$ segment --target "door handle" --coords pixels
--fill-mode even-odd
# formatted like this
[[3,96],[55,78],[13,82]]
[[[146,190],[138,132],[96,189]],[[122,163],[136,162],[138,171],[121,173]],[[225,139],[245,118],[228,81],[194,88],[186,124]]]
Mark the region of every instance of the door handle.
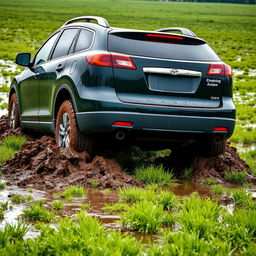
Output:
[[56,69],[57,73],[58,72],[62,71],[64,67],[63,66],[62,64],[59,64]]

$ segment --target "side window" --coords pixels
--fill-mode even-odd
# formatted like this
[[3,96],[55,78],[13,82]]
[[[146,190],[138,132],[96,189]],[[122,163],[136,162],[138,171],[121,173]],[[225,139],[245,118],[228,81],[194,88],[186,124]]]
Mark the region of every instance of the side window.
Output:
[[66,31],[65,29],[61,36],[54,50],[52,57],[52,59],[67,55],[69,51],[69,49],[78,31],[78,29],[67,29]]
[[93,38],[93,32],[86,30],[82,29],[80,32],[76,45],[75,50],[75,52],[78,52],[86,49],[89,48],[92,42]]
[[49,39],[48,40],[38,52],[36,55],[35,59],[34,64],[35,65],[41,64],[47,61],[51,50],[59,34],[59,32],[58,32]]

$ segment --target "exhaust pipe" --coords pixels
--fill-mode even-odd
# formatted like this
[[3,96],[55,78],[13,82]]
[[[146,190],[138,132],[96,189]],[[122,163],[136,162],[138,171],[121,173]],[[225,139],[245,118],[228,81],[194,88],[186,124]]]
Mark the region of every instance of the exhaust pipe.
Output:
[[118,131],[117,133],[116,131],[115,138],[120,141],[124,140],[126,136],[125,132],[121,131]]
[[221,142],[221,138],[219,137],[214,137],[213,141],[215,144],[219,144]]

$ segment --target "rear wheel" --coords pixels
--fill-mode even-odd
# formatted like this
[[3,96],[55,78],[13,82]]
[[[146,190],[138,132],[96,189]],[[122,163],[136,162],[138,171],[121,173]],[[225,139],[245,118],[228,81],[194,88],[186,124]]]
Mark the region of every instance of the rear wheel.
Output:
[[8,124],[10,128],[15,129],[19,127],[20,125],[19,114],[19,110],[16,95],[17,94],[13,93],[10,99],[8,107]]
[[58,145],[65,148],[70,147],[79,152],[86,151],[91,154],[93,149],[93,142],[91,137],[82,134],[79,129],[76,121],[75,114],[71,101],[67,100],[61,104],[61,105],[58,111],[57,115],[55,135],[55,138]]
[[202,154],[209,157],[216,156],[220,155],[220,154],[224,153],[224,152],[226,148],[226,144],[227,140],[222,138],[216,137],[209,139],[205,142],[203,144],[201,150],[202,148]]

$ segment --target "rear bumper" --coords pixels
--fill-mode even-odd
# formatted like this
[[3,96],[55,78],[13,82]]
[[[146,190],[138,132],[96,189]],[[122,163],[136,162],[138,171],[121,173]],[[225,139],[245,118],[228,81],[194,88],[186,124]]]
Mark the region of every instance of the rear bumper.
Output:
[[[76,114],[78,125],[81,131],[88,133],[101,132],[105,132],[112,131],[119,128],[124,128],[135,131],[151,131],[167,133],[175,133],[200,134],[216,134],[220,133],[226,137],[230,137],[234,131],[235,123],[235,119],[230,118],[216,117],[194,116],[173,115],[161,114],[155,114],[132,112],[106,111],[96,111],[94,112],[79,112]],[[132,122],[133,123],[132,127],[116,126],[112,124],[116,121]],[[214,132],[214,127],[224,127],[228,128],[228,132]]]

